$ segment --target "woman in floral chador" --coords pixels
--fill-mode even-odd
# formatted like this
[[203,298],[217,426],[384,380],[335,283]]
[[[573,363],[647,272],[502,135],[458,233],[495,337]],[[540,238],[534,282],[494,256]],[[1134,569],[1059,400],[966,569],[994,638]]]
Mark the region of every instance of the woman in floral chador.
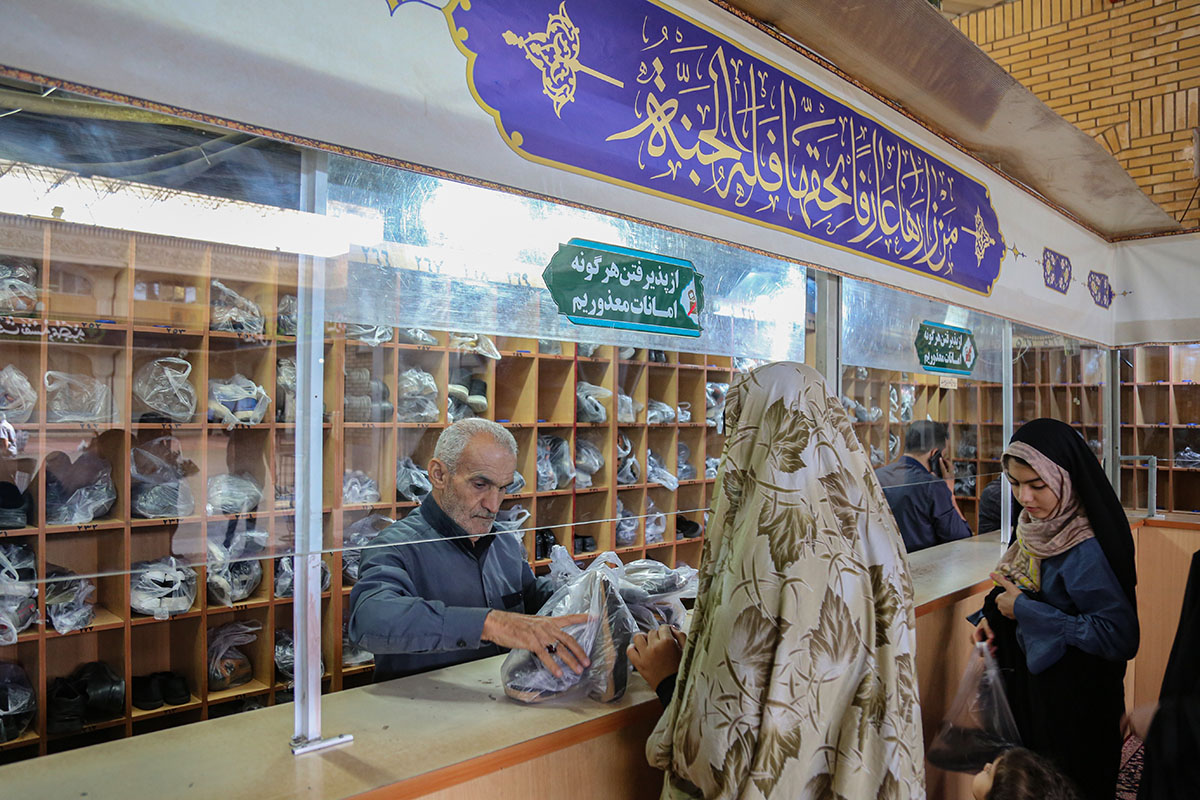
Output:
[[665,771],[663,798],[857,798],[910,800],[925,797],[922,736],[915,677],[912,590],[900,535],[870,464],[841,405],[814,370],[796,363],[773,363],[742,377],[727,395],[727,438],[708,527],[698,598],[671,701],[646,746],[649,762]]

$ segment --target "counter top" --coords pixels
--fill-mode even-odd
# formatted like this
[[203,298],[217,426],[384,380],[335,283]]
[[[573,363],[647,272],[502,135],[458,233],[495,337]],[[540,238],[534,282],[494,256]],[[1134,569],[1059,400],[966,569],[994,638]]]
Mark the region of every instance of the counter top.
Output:
[[[396,783],[397,796],[419,796],[448,781],[445,771],[484,773],[628,724],[632,716],[660,713],[658,698],[639,675],[632,675],[624,698],[608,705],[581,698],[525,706],[504,696],[500,678],[502,655],[419,675],[323,696],[323,730],[326,735],[353,734],[355,742],[295,758],[287,745],[293,733],[293,705],[275,706],[0,767],[0,784],[10,798],[86,798],[90,800],[160,800],[164,797],[271,800],[275,798],[344,798]],[[509,760],[495,756],[503,750]]]
[[908,555],[908,562],[914,588],[914,601],[917,616],[955,602],[972,594],[984,591],[992,584],[988,576],[1002,556],[1001,532],[997,531],[928,548]]

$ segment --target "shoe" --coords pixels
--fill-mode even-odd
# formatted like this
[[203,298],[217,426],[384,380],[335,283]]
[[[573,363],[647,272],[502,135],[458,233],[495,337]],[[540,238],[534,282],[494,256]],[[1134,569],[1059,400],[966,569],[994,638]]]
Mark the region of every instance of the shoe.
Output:
[[679,537],[687,539],[695,538],[700,534],[701,528],[698,522],[682,517],[677,517],[676,524],[676,530]]
[[469,373],[464,370],[460,370],[455,373],[448,386],[447,392],[450,399],[466,404],[470,393],[469,389],[470,379]]
[[538,560],[544,560],[549,559],[551,550],[557,541],[553,533],[547,530],[538,530],[535,536],[535,558]]
[[71,675],[71,680],[81,685],[86,697],[87,715],[89,719],[100,720],[123,715],[125,710],[125,681],[121,678],[104,662],[97,661],[85,664],[77,668]]
[[162,693],[162,683],[158,672],[152,675],[136,676],[132,678],[132,704],[135,708],[146,711],[155,710],[163,706],[164,700]]
[[476,377],[471,377],[469,385],[469,393],[466,399],[466,403],[471,409],[477,413],[484,413],[488,409],[487,392],[487,386],[484,381]]
[[53,682],[48,691],[47,724],[47,734],[61,734],[77,732],[83,729],[87,698],[81,686],[68,678],[58,677]]
[[151,677],[159,679],[161,688],[161,694],[164,701],[169,705],[181,705],[187,703],[191,700],[191,694],[186,679],[181,675],[170,671],[154,673]]

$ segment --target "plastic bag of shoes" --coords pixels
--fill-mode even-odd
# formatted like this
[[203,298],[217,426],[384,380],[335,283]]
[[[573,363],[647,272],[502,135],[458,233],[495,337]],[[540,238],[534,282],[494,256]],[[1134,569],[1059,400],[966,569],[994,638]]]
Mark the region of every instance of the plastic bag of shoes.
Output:
[[448,397],[447,414],[450,424],[464,419],[473,418],[477,416],[476,412],[467,403],[460,401],[456,398]]
[[576,482],[577,488],[583,489],[592,487],[592,476],[604,467],[605,463],[604,456],[600,448],[586,438],[580,437],[576,439],[575,454]]
[[347,505],[378,503],[381,498],[378,483],[365,473],[359,470],[348,471],[344,472],[343,485],[343,503]]
[[723,433],[725,401],[729,388],[729,384],[721,382],[707,382],[706,387],[706,426],[715,428],[718,434]]
[[890,433],[888,437],[888,457],[889,461],[894,461],[900,456],[900,438],[898,434]]
[[435,398],[427,396],[417,396],[413,397],[401,397],[397,399],[396,408],[397,421],[412,423],[428,423],[437,422],[440,418],[441,414]]
[[94,597],[96,589],[95,584],[90,580],[78,577],[73,571],[57,565],[46,564],[46,578],[45,601],[48,620],[59,634],[65,634],[90,626],[94,620]]
[[152,616],[159,621],[189,611],[194,603],[197,590],[197,573],[189,567],[178,563],[174,557],[167,557],[156,561],[146,561],[134,563],[131,568],[131,608],[135,612]]
[[416,465],[410,456],[398,461],[396,475],[397,497],[410,502],[421,502],[432,489],[432,485],[426,470]]
[[206,508],[209,515],[233,514],[249,513],[256,510],[261,502],[263,496],[262,489],[254,478],[247,473],[232,474],[227,473],[210,477],[207,482],[208,500]]
[[277,313],[277,334],[288,336],[296,336],[298,329],[298,300],[296,295],[287,294],[281,297],[279,301]]
[[91,376],[53,371],[47,371],[44,376],[44,382],[47,393],[47,422],[107,422],[113,420],[113,408],[112,395],[108,386]]
[[73,463],[64,452],[56,451],[48,455],[43,465],[46,475],[46,520],[50,525],[85,524],[103,516],[109,512],[117,498],[110,462],[91,452],[83,452]]
[[636,416],[644,408],[643,404],[635,400],[630,396],[618,392],[617,397],[617,421],[620,423],[626,423],[631,424],[636,422]]
[[36,715],[36,696],[27,674],[20,665],[12,662],[0,662],[0,743],[12,741],[22,736]]
[[599,344],[578,343],[577,346],[578,356],[586,358],[593,358],[600,346]]
[[629,485],[638,483],[640,479],[640,466],[632,451],[632,445],[626,434],[620,433],[618,437],[618,458],[616,478],[619,485]]
[[26,597],[0,596],[0,646],[8,646],[16,644],[19,634],[38,621],[36,597]]
[[[361,549],[369,544],[386,528],[395,522],[391,518],[378,514],[371,514],[349,525],[343,533],[342,573],[345,581],[352,583],[358,581],[362,555]],[[277,566],[276,590],[279,591],[279,570]]]
[[220,281],[213,278],[211,282],[211,317],[210,328],[215,331],[238,332],[262,334],[265,328],[265,318],[259,305],[230,288]]
[[557,543],[555,536],[551,531],[543,529],[536,532],[535,537],[535,558],[538,560],[544,560],[549,559],[551,550]]
[[503,508],[498,511],[494,520],[494,530],[502,532],[513,533],[520,537],[523,533],[523,526],[532,514],[520,504],[516,504],[509,508]]
[[14,424],[23,424],[30,419],[37,400],[37,394],[25,374],[10,363],[0,371],[0,417]]
[[236,539],[232,547],[226,547],[219,542],[210,541],[208,545],[208,557],[206,574],[208,597],[212,603],[228,607],[249,598],[261,583],[263,575],[262,567],[260,561],[249,556],[241,539]]
[[666,528],[666,515],[659,511],[652,498],[647,497],[645,503],[646,522],[645,533],[645,543],[649,545],[663,542]]
[[538,339],[539,354],[556,355],[562,355],[562,343],[556,340],[552,340]]
[[261,422],[271,400],[265,389],[241,374],[236,374],[228,380],[214,379],[209,381],[208,422],[224,424],[230,431],[239,424],[253,425]]
[[658,400],[650,399],[647,405],[647,424],[665,424],[674,423],[676,416],[676,412],[671,406]]
[[141,422],[162,422],[171,421],[183,423],[190,422],[195,414],[197,399],[195,388],[188,379],[193,367],[187,360],[176,357],[164,357],[150,361],[140,367],[133,380],[133,395],[150,411],[141,415]]
[[39,274],[32,260],[15,256],[0,256],[0,314],[22,316],[31,315],[39,310]]
[[276,364],[276,422],[296,422],[297,367],[294,358],[279,358]]
[[423,329],[415,328],[401,328],[398,333],[399,341],[403,343],[416,345],[433,346],[437,346],[437,340],[430,334]]
[[647,482],[660,484],[671,491],[677,491],[679,483],[677,477],[668,470],[662,458],[651,449],[647,457]]
[[449,344],[451,349],[473,352],[484,357],[494,360],[500,360],[501,356],[491,339],[486,335],[474,333],[450,333]]
[[195,463],[183,457],[181,444],[177,438],[167,435],[131,448],[131,512],[133,516],[145,518],[176,518],[189,516],[194,512],[195,501],[185,477],[199,471]]
[[542,483],[540,465],[542,451],[546,453],[555,484],[550,489],[567,489],[576,477],[576,470],[569,442],[561,437],[546,435],[538,436],[537,442],[539,466],[539,491],[546,491],[540,487]]
[[589,622],[564,628],[582,647],[591,663],[579,676],[569,669],[562,669],[562,677],[555,677],[534,654],[527,650],[511,650],[500,667],[506,695],[522,702],[534,703],[576,692],[582,693],[599,702],[612,702],[624,695],[629,671],[626,649],[638,627],[620,595],[613,564],[620,566],[620,560],[614,554],[600,554],[590,567],[557,589],[538,612],[538,616],[556,616],[578,613],[588,613]]
[[691,461],[691,453],[690,448],[684,440],[677,443],[677,454],[678,472],[677,477],[680,482],[696,479],[696,470]]
[[[292,597],[294,593],[294,556],[285,556],[275,560],[274,571],[275,577],[274,592],[276,598],[283,598]],[[330,589],[332,577],[331,572],[323,558],[320,562],[320,570],[321,592],[325,592]],[[355,579],[357,579],[357,563],[355,569]]]
[[514,472],[513,478],[512,482],[505,487],[505,493],[510,495],[520,493],[525,489],[527,484],[525,479],[519,470]]
[[543,437],[539,437],[536,449],[537,492],[554,491],[557,487],[557,479],[555,475],[554,467],[550,460],[549,451],[541,441]]
[[1185,446],[1182,450],[1177,453],[1176,460],[1176,466],[1192,468],[1200,467],[1200,453],[1198,453],[1189,446]]
[[[275,634],[274,661],[279,678],[284,683],[290,688],[294,685],[295,658],[294,653],[294,644],[292,632],[285,629],[277,629]],[[319,665],[320,671],[324,675],[324,664],[322,659]]]
[[617,504],[617,520],[615,528],[616,543],[618,547],[629,547],[636,543],[638,523],[636,515],[624,506],[622,500],[618,497]]
[[690,410],[691,406],[690,402],[684,401],[678,404],[676,408],[676,418],[679,423],[690,423],[692,419]]
[[870,462],[872,466],[877,468],[884,465],[886,462],[884,452],[873,444],[869,444]]
[[261,630],[261,623],[254,620],[229,623],[208,630],[208,648],[207,655],[209,691],[220,691],[247,683],[253,678],[252,667],[249,659],[239,648],[257,640],[257,631]]
[[0,596],[21,597],[33,597],[37,595],[36,555],[30,547],[16,542],[0,542]]
[[347,323],[345,327],[345,335],[347,339],[361,341],[372,347],[392,341],[392,328],[388,326],[380,326],[352,323]]
[[605,388],[594,385],[584,381],[576,383],[577,419],[578,423],[602,423],[608,420],[607,408],[604,404],[611,398],[612,392]]
[[705,479],[715,479],[717,476],[720,462],[718,457],[706,457],[705,462]]
[[636,348],[630,347],[620,347],[618,350],[618,356],[619,360],[632,360],[636,353]]
[[411,367],[402,371],[399,376],[397,394],[398,398],[422,396],[436,396],[439,391],[434,377],[426,371],[418,367]]
[[701,534],[702,528],[700,524],[677,513],[676,520],[676,528],[677,538],[688,539],[695,538]]

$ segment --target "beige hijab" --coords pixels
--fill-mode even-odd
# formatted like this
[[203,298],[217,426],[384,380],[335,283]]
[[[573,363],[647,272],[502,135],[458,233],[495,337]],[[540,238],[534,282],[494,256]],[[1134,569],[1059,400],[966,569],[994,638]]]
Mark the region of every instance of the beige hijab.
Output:
[[727,397],[727,437],[705,544],[698,598],[674,696],[646,745],[649,762],[665,771],[663,798],[858,798],[910,800],[925,797],[923,743],[914,664],[915,631],[911,585],[901,538],[874,473],[844,410],[815,371],[801,364],[775,362],[740,378]]
[[1027,463],[1059,499],[1051,515],[1043,520],[1036,519],[1023,509],[1019,515],[1016,539],[999,562],[997,570],[1022,588],[1035,592],[1040,590],[1041,561],[1067,551],[1094,534],[1086,513],[1074,491],[1070,475],[1055,462],[1025,442],[1012,442],[1005,451],[1004,456],[1013,456]]

